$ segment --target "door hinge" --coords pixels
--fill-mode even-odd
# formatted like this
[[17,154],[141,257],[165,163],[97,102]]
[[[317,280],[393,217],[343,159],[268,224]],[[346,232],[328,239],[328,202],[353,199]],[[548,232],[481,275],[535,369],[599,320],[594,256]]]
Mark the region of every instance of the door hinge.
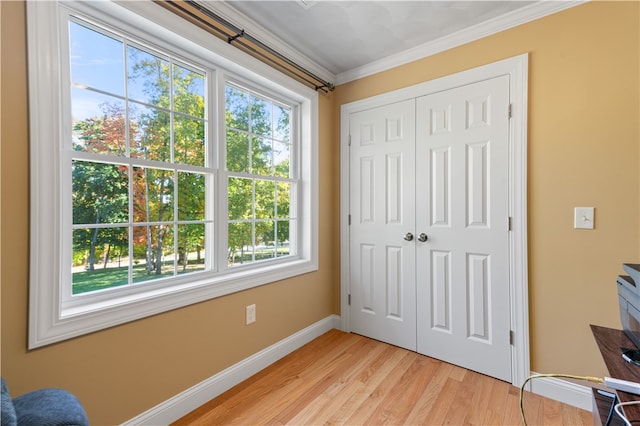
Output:
[[515,331],[511,330],[509,332],[509,343],[510,345],[514,345],[515,337],[514,332]]
[[351,146],[351,134],[349,134],[348,142],[348,146]]
[[351,296],[352,295],[348,294],[348,306],[351,306]]
[[508,118],[511,119],[512,117],[512,106],[511,102],[508,106]]
[[351,223],[351,216],[349,213],[348,218],[348,224],[350,227]]
[[512,217],[508,217],[508,230],[511,231],[512,231]]

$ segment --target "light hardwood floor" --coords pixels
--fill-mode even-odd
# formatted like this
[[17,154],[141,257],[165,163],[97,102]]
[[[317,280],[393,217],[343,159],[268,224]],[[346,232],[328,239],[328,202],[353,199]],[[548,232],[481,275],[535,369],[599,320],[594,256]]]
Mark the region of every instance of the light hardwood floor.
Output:
[[[340,424],[359,425],[367,424],[416,425],[446,424],[461,425],[522,425],[519,408],[519,389],[507,383],[403,349],[357,335],[332,330],[299,349],[179,420],[173,425],[336,425]],[[528,425],[591,425],[593,421],[589,412],[526,392],[524,402]]]

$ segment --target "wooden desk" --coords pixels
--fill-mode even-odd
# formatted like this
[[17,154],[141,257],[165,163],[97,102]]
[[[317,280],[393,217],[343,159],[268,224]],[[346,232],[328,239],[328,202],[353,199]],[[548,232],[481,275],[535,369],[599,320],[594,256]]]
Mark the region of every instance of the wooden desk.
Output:
[[[620,348],[625,348],[636,349],[635,344],[626,336],[622,330],[614,329],[594,325],[590,325],[594,336],[609,373],[609,377],[621,379],[640,383],[640,366],[637,366],[623,360]],[[629,422],[636,423],[640,422],[640,405],[633,405],[622,408]],[[620,402],[636,401],[640,401],[640,396],[620,391],[616,391]]]

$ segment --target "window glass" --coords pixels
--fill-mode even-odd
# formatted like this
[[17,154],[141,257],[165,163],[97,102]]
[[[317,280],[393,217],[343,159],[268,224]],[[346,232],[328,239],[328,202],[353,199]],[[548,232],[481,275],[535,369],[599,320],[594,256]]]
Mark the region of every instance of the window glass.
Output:
[[170,66],[170,62],[153,54],[132,46],[127,46],[127,97],[132,100],[142,103],[153,105],[166,108],[170,108],[171,99],[170,96],[170,87],[171,76],[169,72]]
[[[73,294],[83,294],[123,286],[129,284],[128,267],[123,267],[129,257],[129,250],[128,233],[126,227],[117,227],[97,228],[78,228],[73,231],[74,260],[73,275]],[[111,260],[121,267],[104,267],[99,263],[106,258]]]
[[230,84],[226,87],[226,143],[227,169],[230,176],[228,182],[228,213],[229,222],[228,233],[229,267],[291,254],[289,247],[290,226],[296,226],[290,207],[295,181],[290,177],[291,143],[291,108]]
[[124,96],[125,83],[123,61],[123,42],[75,22],[71,21],[69,26],[70,48],[70,67],[72,84],[79,87],[90,88],[118,96]]
[[[169,56],[134,46],[126,39],[94,29],[88,24],[73,20],[70,25],[73,151],[87,155],[72,160],[71,168],[73,217],[72,294],[82,294],[170,277],[180,274],[205,270],[207,216],[205,210],[206,200],[213,195],[207,188],[205,119],[205,73],[177,62]],[[202,172],[182,169],[189,166],[204,168]],[[115,163],[113,156],[123,158]]]

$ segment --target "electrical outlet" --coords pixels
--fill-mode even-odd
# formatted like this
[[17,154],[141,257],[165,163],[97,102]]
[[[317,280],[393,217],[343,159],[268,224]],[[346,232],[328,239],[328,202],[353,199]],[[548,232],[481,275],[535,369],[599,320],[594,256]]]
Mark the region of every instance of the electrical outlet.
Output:
[[246,306],[246,325],[253,324],[256,320],[256,306],[257,305],[253,304],[252,305]]

